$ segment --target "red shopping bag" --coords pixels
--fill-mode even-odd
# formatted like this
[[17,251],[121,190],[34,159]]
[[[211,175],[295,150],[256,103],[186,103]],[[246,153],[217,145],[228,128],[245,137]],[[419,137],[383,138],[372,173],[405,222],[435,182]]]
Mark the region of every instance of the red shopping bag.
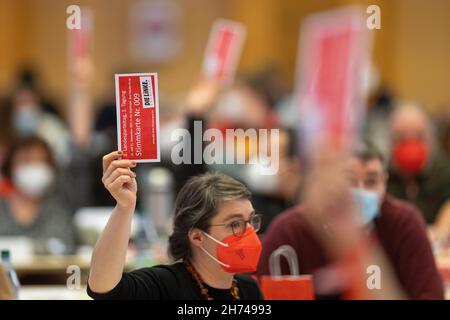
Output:
[[[313,300],[314,298],[312,275],[299,275],[298,259],[295,251],[290,245],[283,245],[272,253],[269,259],[269,264],[270,276],[267,275],[260,278],[260,287],[266,300]],[[281,275],[280,259],[282,255],[287,259],[290,269],[291,275]]]

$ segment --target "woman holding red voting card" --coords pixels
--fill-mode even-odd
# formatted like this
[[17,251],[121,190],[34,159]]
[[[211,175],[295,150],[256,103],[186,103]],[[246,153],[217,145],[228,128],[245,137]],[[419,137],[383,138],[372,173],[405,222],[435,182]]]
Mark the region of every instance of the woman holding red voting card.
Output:
[[186,299],[190,300],[233,299],[263,299],[256,282],[249,276],[241,274],[255,271],[258,263],[261,251],[261,243],[256,233],[260,227],[261,218],[254,210],[250,201],[251,194],[245,186],[232,178],[222,174],[205,174],[191,178],[180,191],[175,202],[173,232],[169,239],[169,254],[176,260],[174,264],[144,268],[127,273],[123,271],[130,234],[132,217],[135,209],[137,189],[136,175],[131,169],[136,167],[136,163],[131,160],[122,159],[121,151],[115,151],[103,157],[103,183],[117,202],[107,224],[94,249],[87,291],[93,299]]

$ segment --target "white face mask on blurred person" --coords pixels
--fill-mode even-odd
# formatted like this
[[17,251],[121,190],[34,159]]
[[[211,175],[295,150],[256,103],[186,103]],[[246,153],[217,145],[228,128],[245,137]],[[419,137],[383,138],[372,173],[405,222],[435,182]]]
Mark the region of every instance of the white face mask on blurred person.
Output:
[[219,116],[231,121],[239,121],[244,116],[245,110],[245,102],[241,94],[237,92],[232,91],[226,93],[219,101],[217,105],[217,111]]
[[243,177],[242,178],[248,186],[252,191],[261,194],[268,195],[272,195],[277,191],[279,182],[278,176],[277,174],[267,175],[261,173],[265,170],[267,170],[267,166],[263,164],[252,164],[247,167]]
[[38,107],[31,105],[26,105],[28,106],[23,106],[14,112],[13,119],[13,124],[18,133],[24,135],[28,135],[33,133],[37,130],[39,113]]
[[21,191],[25,194],[32,197],[40,197],[44,195],[48,190],[54,179],[54,173],[52,169],[48,164],[42,163],[31,163],[18,166],[14,171],[12,175],[14,185]]

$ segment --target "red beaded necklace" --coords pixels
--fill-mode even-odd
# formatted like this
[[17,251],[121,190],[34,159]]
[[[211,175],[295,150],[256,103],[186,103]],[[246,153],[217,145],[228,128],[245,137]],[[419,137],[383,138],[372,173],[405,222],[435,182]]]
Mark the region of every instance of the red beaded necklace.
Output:
[[[200,276],[193,266],[189,261],[185,261],[185,264],[186,268],[190,273],[193,279],[197,285],[200,290],[201,297],[205,300],[213,300],[213,299],[208,293],[208,289],[204,286],[204,282],[202,280]],[[236,279],[233,278],[232,283],[230,290],[231,295],[233,296],[234,300],[240,300],[239,292],[239,288],[238,288]]]

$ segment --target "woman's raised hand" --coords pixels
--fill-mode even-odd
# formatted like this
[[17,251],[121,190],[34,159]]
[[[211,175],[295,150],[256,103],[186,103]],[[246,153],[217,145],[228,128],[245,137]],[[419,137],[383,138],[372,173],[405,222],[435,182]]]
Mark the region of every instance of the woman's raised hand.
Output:
[[108,154],[103,157],[103,174],[102,181],[104,185],[117,202],[118,207],[123,210],[134,210],[136,204],[137,192],[136,174],[130,169],[136,167],[136,162],[132,160],[121,159],[122,155],[122,151],[115,151]]

